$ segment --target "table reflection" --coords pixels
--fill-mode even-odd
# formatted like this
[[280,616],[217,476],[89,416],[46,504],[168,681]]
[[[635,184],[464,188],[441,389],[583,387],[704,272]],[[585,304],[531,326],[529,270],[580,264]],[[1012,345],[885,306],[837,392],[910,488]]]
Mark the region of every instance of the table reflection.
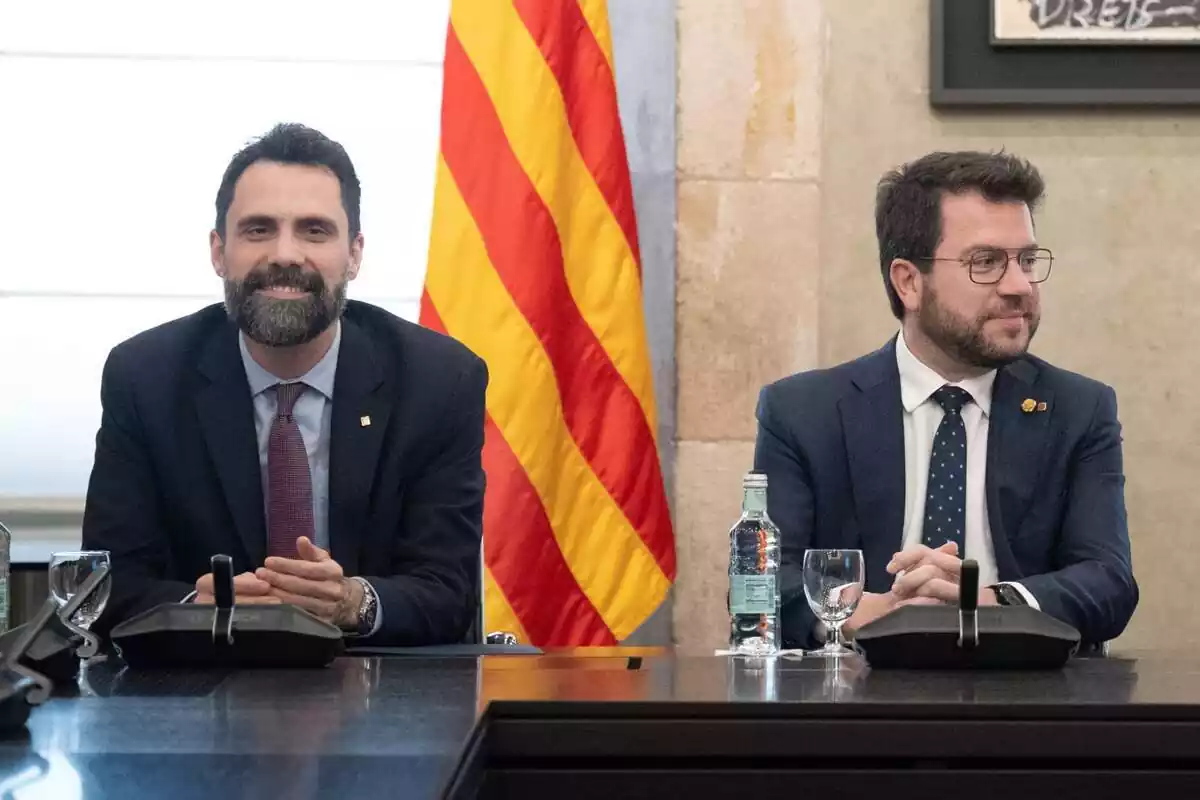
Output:
[[[822,706],[815,714],[890,715],[899,718],[957,715],[967,706],[1011,709],[1018,706],[1076,708],[1096,703],[1138,711],[1173,705],[1200,717],[1200,660],[1115,658],[1075,661],[1062,670],[1030,672],[940,672],[873,669],[861,659],[706,657],[677,659],[668,651],[588,653],[551,653],[539,656],[342,658],[323,670],[131,670],[114,661],[88,665],[86,693],[69,686],[32,712],[25,733],[0,741],[0,798],[170,798],[307,798],[375,793],[435,797],[478,719],[493,702],[675,703],[685,717],[713,706],[737,704],[734,715],[761,713],[751,706],[773,703],[772,718],[789,717],[792,704]],[[710,709],[719,718],[730,710]]]
[[79,773],[65,754],[58,752],[52,752],[44,757],[35,753],[29,753],[15,763],[0,762],[6,774],[0,782],[0,798],[15,800],[82,800],[87,796]]

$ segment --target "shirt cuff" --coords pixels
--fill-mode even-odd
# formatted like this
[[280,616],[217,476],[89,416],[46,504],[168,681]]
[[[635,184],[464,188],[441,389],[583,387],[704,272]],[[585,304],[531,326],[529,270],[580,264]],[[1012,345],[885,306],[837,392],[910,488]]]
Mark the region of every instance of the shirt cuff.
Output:
[[1002,582],[1002,584],[1011,586],[1019,592],[1027,604],[1036,610],[1040,611],[1040,606],[1037,600],[1028,589],[1018,582]]
[[193,601],[197,595],[197,591],[192,591],[179,602],[182,603],[189,603]]

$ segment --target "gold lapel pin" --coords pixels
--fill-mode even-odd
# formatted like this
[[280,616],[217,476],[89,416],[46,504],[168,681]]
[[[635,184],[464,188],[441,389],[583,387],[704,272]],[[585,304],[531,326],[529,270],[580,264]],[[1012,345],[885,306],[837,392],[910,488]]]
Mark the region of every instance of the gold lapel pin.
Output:
[[365,428],[371,426],[371,419],[369,415],[365,415],[360,417],[360,426]]
[[1027,398],[1021,403],[1021,408],[1024,413],[1033,413],[1037,407],[1036,401],[1031,398]]

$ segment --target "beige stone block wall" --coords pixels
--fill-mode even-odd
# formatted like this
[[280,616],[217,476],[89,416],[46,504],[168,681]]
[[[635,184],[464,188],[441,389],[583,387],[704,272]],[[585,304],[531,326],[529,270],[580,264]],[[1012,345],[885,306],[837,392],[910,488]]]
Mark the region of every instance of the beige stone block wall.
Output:
[[761,385],[780,376],[817,365],[818,337],[821,117],[820,99],[824,25],[819,4],[789,0],[679,0],[677,295],[677,446],[674,499],[679,565],[674,608],[675,640],[687,652],[709,652],[726,642],[727,532],[739,513],[742,475],[752,465],[755,402]]
[[[1055,272],[1043,292],[1044,320],[1033,350],[1047,360],[1114,385],[1124,426],[1128,508],[1142,603],[1119,648],[1200,646],[1200,628],[1187,597],[1200,557],[1191,528],[1200,508],[1200,377],[1191,341],[1199,324],[1200,226],[1192,220],[1200,179],[1200,114],[1182,112],[1105,110],[933,112],[928,103],[928,0],[874,2],[869,18],[844,0],[783,0],[737,3],[726,0],[680,0],[678,293],[677,330],[679,445],[676,505],[681,554],[675,620],[677,642],[691,650],[719,646],[724,633],[723,591],[724,571],[723,536],[736,512],[739,473],[751,463],[754,398],[761,384],[802,368],[837,363],[877,347],[896,329],[883,293],[873,232],[873,194],[880,173],[934,149],[1008,149],[1034,161],[1048,180],[1046,203],[1037,220],[1040,241],[1056,251]],[[785,73],[806,86],[786,86],[773,80]]]
[[814,365],[817,357],[818,236],[813,235],[820,223],[819,191],[812,181],[739,181],[687,180],[678,187],[677,378],[688,387],[677,399],[677,437],[683,441],[746,441],[755,438],[754,408],[759,387],[772,377]]

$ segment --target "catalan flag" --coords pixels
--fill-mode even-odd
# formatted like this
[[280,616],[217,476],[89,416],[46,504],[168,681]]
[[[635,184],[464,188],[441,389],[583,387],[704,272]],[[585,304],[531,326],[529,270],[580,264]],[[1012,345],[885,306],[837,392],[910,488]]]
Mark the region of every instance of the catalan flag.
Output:
[[655,440],[655,403],[643,314],[639,250],[629,171],[617,108],[610,32],[605,0],[452,0],[444,66],[442,122],[429,260],[420,314],[421,324],[449,333],[486,360],[490,373],[483,461],[488,481],[484,515],[485,627],[514,632],[525,642],[543,646],[615,644],[633,632],[664,599],[675,575],[674,541]]

